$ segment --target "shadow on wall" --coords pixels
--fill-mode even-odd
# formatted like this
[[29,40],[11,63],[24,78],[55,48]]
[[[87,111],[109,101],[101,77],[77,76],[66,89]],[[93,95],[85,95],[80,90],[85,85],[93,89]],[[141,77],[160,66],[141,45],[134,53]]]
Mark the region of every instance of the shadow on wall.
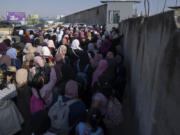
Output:
[[128,98],[129,108],[132,112],[134,120],[134,126],[137,127],[137,135],[180,135],[180,127],[179,129],[180,121],[180,97],[179,99],[180,92],[179,87],[180,89],[180,31],[176,28],[176,24],[174,20],[174,12],[170,11],[163,14],[159,14],[148,18],[141,18],[129,19],[122,22],[119,26],[120,31],[124,34],[124,53],[126,65],[129,74],[128,87]]

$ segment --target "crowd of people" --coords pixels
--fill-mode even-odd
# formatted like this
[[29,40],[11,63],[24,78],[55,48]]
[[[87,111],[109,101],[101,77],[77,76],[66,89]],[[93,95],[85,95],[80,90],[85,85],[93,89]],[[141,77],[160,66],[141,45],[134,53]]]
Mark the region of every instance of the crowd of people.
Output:
[[96,25],[92,27],[85,27],[71,26],[68,28],[60,27],[54,28],[50,31],[44,31],[42,30],[36,33],[30,31],[20,30],[18,35],[6,38],[0,45],[0,135],[107,135],[110,128],[118,128],[123,120],[122,109],[123,98],[126,82],[126,71],[123,64],[123,55],[122,50],[123,44],[123,37],[116,28],[113,28],[111,32],[106,31],[104,27]]

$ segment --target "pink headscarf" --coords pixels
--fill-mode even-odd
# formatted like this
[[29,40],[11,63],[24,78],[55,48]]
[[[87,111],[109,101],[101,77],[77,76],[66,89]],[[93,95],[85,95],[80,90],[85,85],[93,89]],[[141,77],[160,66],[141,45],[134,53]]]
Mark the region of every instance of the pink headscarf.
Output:
[[102,75],[102,73],[106,70],[108,66],[108,62],[105,60],[101,60],[99,63],[97,68],[93,74],[92,83],[91,82],[91,87],[93,87],[96,82],[97,82],[100,75]]
[[42,50],[42,46],[38,46],[36,49],[36,53],[38,53],[41,57],[43,53]]
[[71,31],[67,30],[66,29],[65,34],[69,34],[70,32]]
[[81,38],[84,38],[85,37],[85,33],[83,32],[81,32],[80,35]]
[[76,81],[71,80],[69,81],[68,81],[65,87],[65,96],[69,98],[77,98],[78,96],[78,85]]

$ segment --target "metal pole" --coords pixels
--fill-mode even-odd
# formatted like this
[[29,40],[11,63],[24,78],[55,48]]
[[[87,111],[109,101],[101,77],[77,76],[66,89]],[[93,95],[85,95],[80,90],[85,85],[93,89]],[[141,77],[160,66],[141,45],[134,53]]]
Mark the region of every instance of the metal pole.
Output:
[[166,5],[167,0],[165,0],[164,2],[163,13],[165,11]]
[[145,12],[145,17],[147,15],[147,11],[146,4],[146,0],[144,0],[144,4]]

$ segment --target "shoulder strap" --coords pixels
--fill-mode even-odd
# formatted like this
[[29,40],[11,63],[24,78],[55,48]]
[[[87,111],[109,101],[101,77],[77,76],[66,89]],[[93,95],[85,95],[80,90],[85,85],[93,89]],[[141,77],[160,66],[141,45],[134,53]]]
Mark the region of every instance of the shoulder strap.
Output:
[[72,52],[73,52],[75,56],[79,58],[79,57],[72,48]]
[[78,101],[80,101],[80,99],[72,99],[68,101],[67,101],[66,105],[67,103],[67,106],[69,106]]
[[79,67],[80,60],[78,60],[76,65],[77,67],[77,71],[80,72],[80,65]]
[[89,67],[89,64],[87,64],[84,70],[84,73],[86,73]]
[[[69,106],[74,103],[78,101],[80,101],[80,99],[72,99],[64,103],[67,105],[68,106]],[[61,101],[62,102],[63,101],[62,96],[59,96],[58,101],[58,102]]]

